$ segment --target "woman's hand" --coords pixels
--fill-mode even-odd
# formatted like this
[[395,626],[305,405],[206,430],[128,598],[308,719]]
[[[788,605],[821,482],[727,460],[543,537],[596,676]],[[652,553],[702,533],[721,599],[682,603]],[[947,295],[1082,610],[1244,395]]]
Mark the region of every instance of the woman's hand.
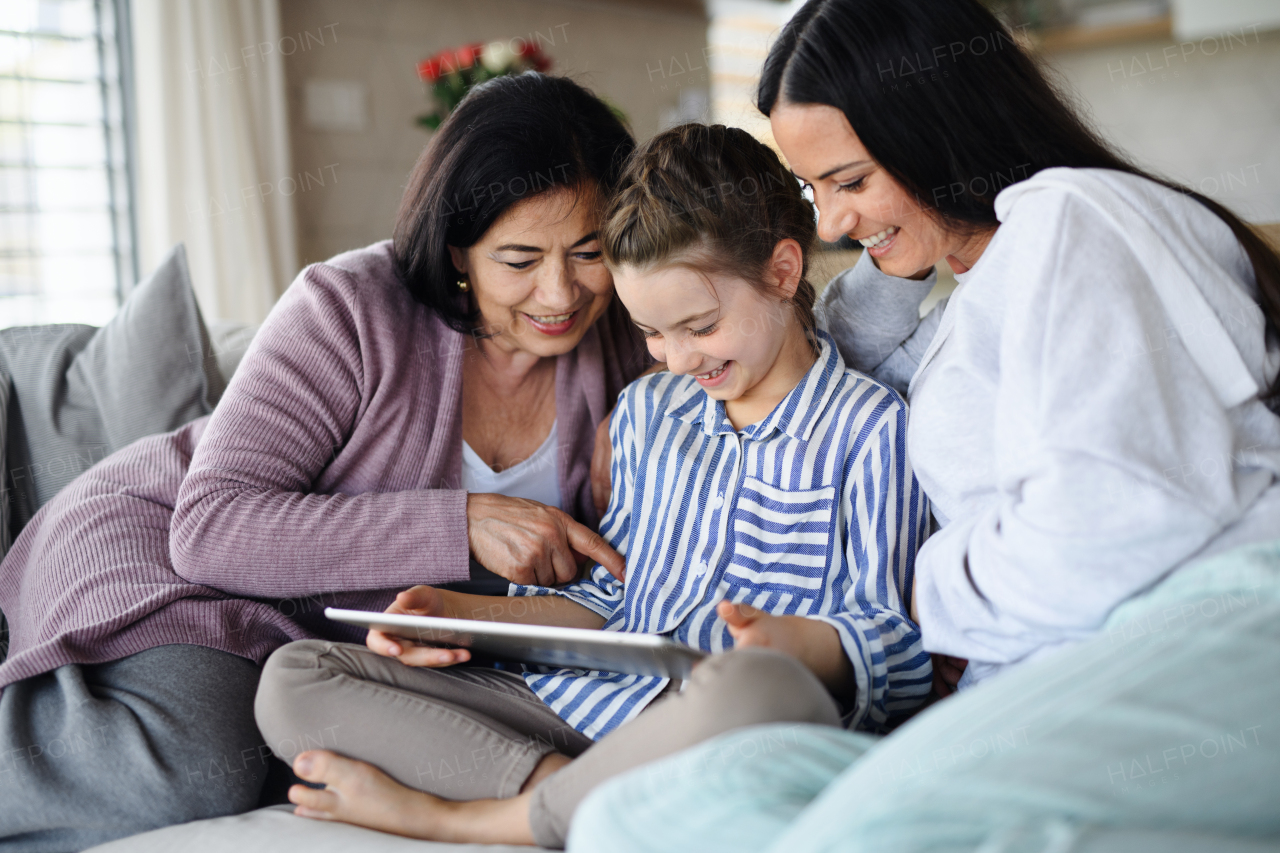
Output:
[[727,624],[736,648],[767,647],[786,653],[804,663],[823,683],[836,699],[850,706],[856,698],[856,687],[852,667],[845,653],[836,628],[824,622],[799,616],[775,616],[753,606],[722,601],[717,606],[717,613]]
[[[967,667],[968,661],[961,658],[938,654],[931,654],[933,673],[933,686],[937,695],[944,698],[955,692],[957,683]],[[919,626],[919,620],[917,602],[918,585],[913,585],[909,611],[910,618]]]
[[625,578],[625,560],[597,533],[577,522],[565,512],[531,500],[486,493],[474,493],[467,496],[468,535],[471,553],[480,564],[497,574],[517,584],[550,586],[571,581],[579,576],[579,559],[591,559],[601,564],[621,582]]
[[[367,647],[378,654],[398,659],[409,666],[444,667],[466,662],[472,658],[469,650],[421,646],[376,630],[370,629],[366,638]],[[388,613],[426,616],[451,617],[455,616],[448,604],[447,593],[430,586],[419,585],[399,593],[394,601],[384,612]]]
[[966,670],[968,663],[966,659],[940,654],[931,654],[933,669],[933,686],[938,697],[947,697],[956,691],[956,685]]
[[609,427],[612,414],[612,409],[597,427],[590,469],[590,478],[593,502],[599,518],[603,519],[611,494],[611,445],[609,433]]

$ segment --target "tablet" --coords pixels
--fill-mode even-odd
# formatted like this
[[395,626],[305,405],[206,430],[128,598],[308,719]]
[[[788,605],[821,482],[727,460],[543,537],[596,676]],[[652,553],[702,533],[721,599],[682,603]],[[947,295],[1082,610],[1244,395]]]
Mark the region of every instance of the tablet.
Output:
[[426,645],[461,647],[505,660],[559,667],[685,679],[690,676],[694,664],[706,657],[706,653],[659,635],[384,613],[326,608],[325,615],[332,620],[371,629]]

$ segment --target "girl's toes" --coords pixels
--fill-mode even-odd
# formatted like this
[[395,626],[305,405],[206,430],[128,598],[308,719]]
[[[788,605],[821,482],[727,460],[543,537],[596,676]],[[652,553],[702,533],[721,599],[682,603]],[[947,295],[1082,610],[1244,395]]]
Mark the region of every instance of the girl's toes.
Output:
[[368,765],[338,755],[326,750],[310,750],[300,754],[294,761],[293,770],[301,778],[308,782],[325,784],[330,787],[343,787],[343,783],[358,775],[359,769]]
[[432,837],[443,802],[425,793],[405,787],[372,765],[324,750],[310,750],[295,758],[294,772],[307,782],[325,784],[324,790],[295,785],[289,790],[289,798],[298,808],[294,811],[298,816],[340,821],[412,837]]
[[338,806],[338,797],[331,791],[309,788],[303,785],[292,785],[287,793],[289,801],[299,807],[294,812],[300,816],[319,818],[332,818],[334,812]]
[[324,759],[331,754],[324,750],[310,750],[299,754],[292,764],[292,768],[295,774],[300,778],[310,782],[320,782],[318,775],[323,772],[323,766],[328,763]]
[[[379,796],[387,786],[401,787],[380,770],[365,762],[349,758],[324,750],[314,750],[301,754],[295,762],[295,771],[302,778],[311,783],[323,783],[328,790],[337,794],[344,806],[351,802]],[[306,775],[296,769],[299,763],[308,771]]]

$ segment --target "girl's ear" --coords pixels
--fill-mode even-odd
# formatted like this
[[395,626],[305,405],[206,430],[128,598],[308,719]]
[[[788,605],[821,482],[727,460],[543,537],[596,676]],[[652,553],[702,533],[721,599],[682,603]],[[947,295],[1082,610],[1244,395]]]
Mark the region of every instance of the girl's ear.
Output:
[[467,257],[466,251],[457,247],[451,246],[447,246],[454,267],[461,274],[466,275],[470,272],[468,268]]
[[779,241],[774,250],[770,263],[770,268],[774,276],[775,286],[779,288],[781,298],[788,299],[794,296],[802,278],[804,266],[804,255],[800,244],[794,239],[788,238]]

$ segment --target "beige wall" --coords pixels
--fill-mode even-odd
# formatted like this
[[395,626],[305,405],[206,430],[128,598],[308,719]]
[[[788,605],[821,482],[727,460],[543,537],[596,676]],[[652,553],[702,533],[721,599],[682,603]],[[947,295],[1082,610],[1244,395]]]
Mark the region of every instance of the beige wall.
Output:
[[1255,27],[1241,27],[1193,41],[1179,41],[1172,37],[1047,56],[1107,138],[1148,168],[1175,179],[1232,208],[1247,220],[1259,223],[1280,221],[1280,66],[1280,33],[1260,31]]
[[[413,120],[430,109],[424,85],[416,78],[416,63],[444,47],[542,34],[542,45],[555,61],[554,73],[570,75],[625,110],[639,139],[652,135],[677,104],[682,85],[699,84],[697,70],[673,76],[671,70],[700,62],[706,42],[707,21],[698,3],[550,0],[281,0],[283,34],[299,38],[286,63],[294,171],[303,177],[295,194],[301,259],[306,264],[388,237],[406,178],[429,136]],[[307,80],[361,83],[366,93],[363,130],[320,130],[308,125],[305,102]],[[699,85],[708,85],[704,72]]]

